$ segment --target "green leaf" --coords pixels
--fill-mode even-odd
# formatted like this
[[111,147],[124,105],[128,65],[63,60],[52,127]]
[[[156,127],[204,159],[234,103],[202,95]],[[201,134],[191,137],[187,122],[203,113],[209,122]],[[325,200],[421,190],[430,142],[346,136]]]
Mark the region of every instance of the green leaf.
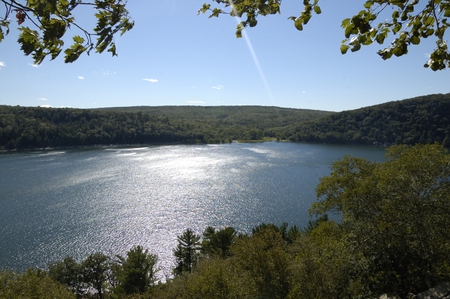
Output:
[[72,46],[64,51],[65,53],[65,63],[71,63],[77,60],[81,54],[88,50],[88,49],[80,44],[73,44]]
[[74,36],[73,39],[76,44],[80,44],[84,43],[85,39],[80,36]]
[[435,34],[439,39],[443,39],[445,32],[445,28],[443,27],[441,27],[437,29],[436,30]]
[[426,26],[430,26],[434,24],[435,20],[435,18],[430,16],[426,18],[424,22],[424,23]]
[[202,8],[199,9],[198,13],[206,13],[210,8],[210,4],[205,4],[207,3],[203,4]]
[[434,31],[434,29],[430,29],[432,28],[428,29],[422,33],[422,36],[426,38],[427,37],[433,35]]
[[351,22],[350,18],[347,18],[343,20],[341,24],[342,29],[343,28],[347,28],[351,23]]
[[369,9],[373,6],[374,2],[372,1],[367,1],[364,5],[365,8],[368,9]]
[[26,27],[23,27],[18,29],[22,32],[19,37],[18,42],[21,46],[21,50],[23,51],[25,55],[29,55],[34,52],[38,50],[41,47],[38,33]]
[[117,56],[115,43],[111,43],[111,44],[108,50],[107,51],[113,54],[111,55],[113,56]]
[[407,50],[406,45],[402,44],[400,45],[399,45],[393,48],[392,53],[396,56],[398,57],[404,55],[405,53],[406,55],[408,51]]
[[388,48],[386,48],[386,49],[378,51],[377,54],[381,56],[383,60],[386,60],[392,57],[392,51]]
[[322,12],[320,7],[316,5],[315,7],[314,5],[314,12],[317,14],[321,14],[321,12]]
[[220,10],[222,9],[214,8],[210,16],[209,17],[209,18],[214,17],[219,17],[219,15],[224,11]]
[[237,25],[236,29],[236,33],[235,33],[237,38],[241,38],[242,36],[242,31],[244,30],[245,26],[245,22],[241,22]]
[[302,31],[303,29],[303,22],[301,18],[300,17],[296,19],[294,24],[297,30]]
[[414,6],[412,4],[408,4],[410,5],[407,5],[405,11],[406,13],[410,13],[414,11]]
[[345,37],[348,38],[350,37],[350,35],[357,33],[357,30],[353,24],[351,24],[345,28]]
[[348,50],[350,47],[350,46],[345,44],[341,44],[340,48],[341,54],[346,54]]
[[420,44],[420,38],[417,36],[412,36],[410,40],[412,44],[416,45]]
[[444,12],[444,16],[446,17],[450,17],[450,7],[449,7],[445,9]]
[[360,40],[363,45],[371,45],[373,42],[374,41],[370,38],[365,37],[367,36],[362,36],[360,39]]
[[255,27],[257,24],[257,20],[255,19],[253,19],[249,21],[249,26],[251,27]]
[[360,17],[356,16],[355,16],[351,19],[353,20],[351,20],[355,27],[360,27],[362,19],[361,21]]
[[397,23],[392,30],[393,33],[395,34],[400,31],[402,27],[401,23]]
[[304,25],[306,25],[308,23],[311,18],[311,14],[309,13],[305,13],[303,14],[302,12],[302,16],[301,18]]
[[271,9],[270,14],[280,13],[280,4],[278,2],[274,2],[270,7]]
[[361,43],[357,40],[356,40],[352,42],[352,45],[351,52],[355,52],[360,50],[361,46]]

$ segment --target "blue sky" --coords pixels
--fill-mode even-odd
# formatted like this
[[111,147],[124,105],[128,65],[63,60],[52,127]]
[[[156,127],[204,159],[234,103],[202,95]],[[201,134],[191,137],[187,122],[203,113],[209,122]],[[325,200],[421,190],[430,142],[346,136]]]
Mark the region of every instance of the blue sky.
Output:
[[[210,19],[205,15],[197,15],[197,10],[208,0],[179,0],[149,1],[129,0],[127,7],[135,22],[134,29],[116,40],[119,57],[111,57],[110,53],[85,55],[72,64],[64,64],[62,56],[53,61],[46,60],[36,68],[31,58],[23,55],[17,42],[16,22],[11,25],[11,32],[0,45],[0,77],[1,87],[0,104],[10,105],[88,108],[120,106],[200,105],[205,106],[228,105],[255,105],[336,111],[350,110],[362,107],[429,94],[450,92],[450,71],[435,72],[422,68],[434,46],[434,40],[422,41],[420,46],[409,47],[409,55],[384,61],[375,53],[382,47],[376,44],[362,48],[359,52],[342,55],[339,50],[340,42],[344,38],[341,21],[362,9],[363,1],[349,1],[321,0],[322,15],[314,15],[302,32],[296,30],[288,17],[292,15],[298,15],[302,8],[302,1],[283,0],[281,15],[260,17],[258,26],[246,30],[246,38],[236,39],[235,34],[236,20],[228,16]],[[76,18],[81,25],[93,23],[84,12]]]

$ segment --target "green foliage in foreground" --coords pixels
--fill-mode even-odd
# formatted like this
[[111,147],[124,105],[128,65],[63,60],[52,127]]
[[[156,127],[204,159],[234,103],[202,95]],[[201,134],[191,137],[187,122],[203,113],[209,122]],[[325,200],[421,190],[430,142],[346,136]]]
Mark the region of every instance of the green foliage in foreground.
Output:
[[[393,39],[386,48],[379,50],[378,54],[385,60],[394,56],[398,57],[407,54],[409,46],[418,45],[423,39],[430,38],[435,40],[436,46],[429,59],[423,66],[436,71],[450,67],[450,54],[445,36],[447,30],[450,25],[447,19],[450,15],[450,2],[439,0],[369,0],[360,2],[360,8],[358,13],[343,20],[341,25],[345,38],[341,44],[340,50],[343,55],[349,51],[354,52],[359,51],[361,47],[376,43],[382,45],[390,35]],[[200,8],[199,13],[210,13],[210,17],[217,17],[223,13],[240,19],[236,29],[236,37],[242,37],[242,31],[247,27],[256,27],[260,16],[268,16],[281,13],[282,0],[237,0],[233,1],[223,0],[210,0],[209,2],[217,3],[218,7],[211,7],[210,3],[206,3]],[[297,16],[290,16],[289,18],[297,30],[302,31],[314,15],[323,13],[319,4],[320,0],[304,0]],[[327,2],[322,2],[326,10]],[[351,10],[346,6],[344,10]]]
[[[88,54],[93,50],[99,54],[106,50],[116,57],[116,48],[114,37],[125,33],[133,28],[134,24],[125,7],[127,1],[117,0],[97,0],[93,1],[75,0],[42,1],[32,0],[24,1],[0,0],[2,9],[0,13],[0,43],[9,34],[10,28],[17,20],[19,35],[18,42],[25,55],[31,55],[35,63],[39,64],[48,56],[52,60],[59,56],[62,51],[64,51],[66,63],[74,62],[84,53]],[[94,28],[90,30],[83,27],[76,18],[77,15],[80,19],[87,20],[82,11],[84,6],[92,8],[92,20],[96,24]],[[71,28],[77,30],[79,35],[72,35],[73,44],[67,48],[64,44],[68,40],[67,36]]]
[[[406,299],[409,293],[416,294],[450,279],[450,155],[441,145],[394,146],[388,149],[386,162],[378,163],[347,156],[333,164],[331,174],[321,179],[317,189],[318,200],[310,210],[311,215],[316,215],[303,230],[286,225],[262,224],[254,228],[251,234],[238,234],[231,228],[216,229],[208,226],[201,237],[188,228],[178,239],[179,245],[174,251],[177,261],[176,276],[163,283],[155,284],[156,257],[139,247],[132,248],[126,258],[112,259],[99,254],[79,263],[70,258],[51,265],[48,272],[30,270],[24,274],[0,273],[0,298],[56,298],[73,298],[72,294],[82,297],[103,298],[276,298],[285,299],[304,298],[377,298],[385,292]],[[329,220],[326,213],[338,211],[342,217],[339,223]]]
[[52,299],[56,298],[61,299],[75,299],[76,297],[70,290],[58,282],[54,280],[46,273],[43,271],[30,269],[23,274],[19,274],[10,272],[0,272],[0,298],[23,299]]

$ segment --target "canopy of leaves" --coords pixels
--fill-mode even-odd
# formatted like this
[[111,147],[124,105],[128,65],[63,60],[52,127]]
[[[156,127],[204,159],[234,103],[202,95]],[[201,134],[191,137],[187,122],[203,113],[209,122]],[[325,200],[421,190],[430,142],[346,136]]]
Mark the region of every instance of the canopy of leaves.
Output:
[[45,299],[51,298],[68,299],[75,299],[76,297],[71,291],[56,281],[49,277],[45,271],[30,269],[23,274],[19,274],[10,272],[0,272],[0,298],[22,298]]
[[[401,56],[407,54],[409,45],[419,45],[422,39],[433,37],[436,41],[436,48],[430,53],[430,59],[423,65],[435,71],[450,67],[450,54],[445,36],[446,31],[450,24],[447,19],[450,15],[450,2],[445,0],[369,0],[361,2],[361,10],[355,15],[343,20],[342,25],[345,38],[342,42],[340,50],[344,55],[349,49],[353,52],[360,50],[361,46],[371,45],[373,43],[384,44],[387,38],[392,35],[393,39],[389,46],[377,52],[384,59],[388,59],[394,56]],[[221,0],[210,0],[218,4],[220,8],[214,8],[209,4],[204,4],[199,13],[210,13],[210,17],[217,17],[222,14],[227,14],[231,16],[244,17],[237,27],[236,36],[241,38],[244,27],[253,27],[257,25],[257,17],[275,14],[279,14],[281,10],[281,0],[239,0],[235,1]],[[298,16],[292,16],[287,19],[293,21],[295,27],[301,31],[314,14],[321,14],[322,10],[319,4],[319,0],[303,0],[303,9]],[[393,10],[386,10],[389,6]]]
[[[0,43],[10,31],[11,18],[16,19],[20,33],[18,41],[24,54],[33,56],[34,63],[39,64],[48,56],[53,60],[64,50],[66,63],[73,62],[79,58],[81,54],[85,53],[89,54],[92,50],[100,54],[106,50],[114,56],[117,56],[114,36],[123,34],[132,29],[134,24],[125,7],[127,1],[119,0],[97,0],[93,1],[73,0],[53,0],[49,1],[31,0],[26,1],[0,0],[5,10],[0,17]],[[82,11],[83,7],[93,8],[95,12],[93,16],[96,21],[96,26],[90,31],[84,28],[76,20],[76,15]],[[63,46],[71,28],[79,31],[81,35],[72,35],[73,44],[68,47]]]
[[432,287],[440,282],[449,280],[448,257],[450,253],[449,238],[450,216],[450,155],[441,145],[396,146],[388,149],[386,162],[376,163],[357,158],[347,157],[333,164],[331,176],[322,178],[317,188],[318,202],[313,205],[311,212],[319,214],[335,210],[342,214],[342,226],[348,246],[353,253],[362,256],[359,267],[355,267],[368,292],[388,292],[404,297],[410,292],[414,293]]

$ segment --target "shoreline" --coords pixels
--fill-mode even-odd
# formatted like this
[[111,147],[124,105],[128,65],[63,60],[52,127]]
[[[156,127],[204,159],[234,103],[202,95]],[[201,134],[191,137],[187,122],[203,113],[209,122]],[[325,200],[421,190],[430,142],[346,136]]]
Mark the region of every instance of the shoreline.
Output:
[[0,153],[17,153],[21,152],[40,151],[64,150],[71,149],[87,149],[106,148],[129,147],[149,146],[156,145],[154,146],[164,145],[187,144],[207,144],[205,143],[194,143],[172,142],[159,142],[157,143],[150,143],[128,144],[113,144],[105,145],[107,144],[85,145],[64,146],[50,147],[40,147],[36,148],[18,149],[6,150],[8,149],[0,149]]
[[178,145],[191,145],[224,144],[247,143],[262,143],[269,142],[292,143],[313,144],[317,144],[347,146],[356,146],[373,147],[386,148],[392,145],[376,144],[355,144],[335,143],[303,142],[295,142],[287,140],[281,140],[271,139],[269,140],[232,140],[231,142],[223,143],[216,143],[194,142],[165,142],[147,143],[125,144],[113,144],[105,145],[107,144],[85,145],[64,146],[52,147],[35,148],[21,149],[16,149],[10,150],[0,149],[0,154],[29,152],[38,151],[47,152],[45,151],[79,149],[120,148],[146,147],[151,146]]

